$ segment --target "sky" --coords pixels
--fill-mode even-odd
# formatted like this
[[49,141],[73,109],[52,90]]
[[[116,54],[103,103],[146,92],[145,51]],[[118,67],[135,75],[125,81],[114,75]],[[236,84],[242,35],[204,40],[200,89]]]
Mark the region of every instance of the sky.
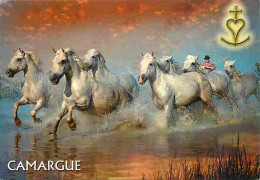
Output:
[[[213,1],[207,0],[117,0],[90,0],[28,1],[16,1],[5,1],[0,4],[0,58],[1,62],[0,75],[2,75],[13,54],[13,48],[18,49],[19,47],[25,50],[34,50],[39,57],[45,70],[51,69],[51,61],[54,57],[52,46],[56,49],[71,47],[75,51],[78,56],[82,56],[90,49],[94,48],[99,50],[105,58],[111,70],[116,71],[120,71],[124,70],[138,72],[139,62],[141,59],[141,52],[155,52],[155,56],[159,58],[163,55],[172,55],[176,61],[183,63],[187,55],[198,55],[201,62],[205,55],[210,55],[213,62],[217,64],[217,69],[222,71],[224,60],[236,60],[236,67],[243,72],[255,70],[255,63],[260,61],[260,53],[259,0],[253,0],[236,1],[218,0]],[[228,13],[228,7],[232,4],[243,4],[243,17],[246,17],[246,28],[240,33],[251,34],[250,45],[242,49],[236,50],[223,47],[218,43],[218,35],[228,33],[223,25],[226,21]]]

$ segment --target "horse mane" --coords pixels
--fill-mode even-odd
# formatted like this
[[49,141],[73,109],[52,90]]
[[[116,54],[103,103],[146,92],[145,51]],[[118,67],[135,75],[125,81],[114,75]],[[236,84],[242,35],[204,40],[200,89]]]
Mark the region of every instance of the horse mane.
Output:
[[28,58],[27,59],[31,62],[40,70],[41,70],[41,67],[40,62],[38,57],[35,53],[31,51],[28,51],[24,53],[26,54]]
[[237,80],[239,80],[240,76],[241,78],[241,73],[237,71],[235,67],[234,68],[234,78]]
[[76,56],[76,54],[74,50],[70,48],[66,48],[65,50],[64,48],[64,52],[69,55],[68,59],[71,61],[75,61],[76,62],[75,60]]
[[64,49],[65,53],[67,53],[72,56],[76,56],[74,55],[76,54],[74,50],[69,48],[65,48],[67,49]]
[[106,63],[105,59],[102,54],[98,51],[97,50],[99,58],[99,59],[102,65],[105,66],[106,66],[105,63]]
[[202,66],[198,58],[195,59],[197,60],[195,60],[197,64],[199,67]]

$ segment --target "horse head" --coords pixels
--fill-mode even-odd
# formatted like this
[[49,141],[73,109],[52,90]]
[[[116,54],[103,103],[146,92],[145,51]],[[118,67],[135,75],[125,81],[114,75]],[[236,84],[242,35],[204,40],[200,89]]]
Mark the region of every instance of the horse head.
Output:
[[196,56],[188,55],[185,60],[184,63],[183,69],[183,73],[192,72],[196,72],[198,69],[199,63],[198,56]]
[[158,64],[154,56],[154,53],[151,54],[149,53],[144,54],[146,55],[142,55],[142,59],[140,63],[140,74],[138,80],[139,84],[143,85],[146,81],[148,79],[149,79],[154,76],[154,74],[156,71],[156,65]]
[[92,49],[87,52],[87,53],[84,57],[84,62],[83,62],[85,66],[87,69],[88,70],[94,69],[98,68],[99,63],[103,64],[103,65],[105,64],[105,60],[101,54],[100,53],[100,52],[95,49]]
[[235,70],[235,61],[225,61],[224,66],[224,70],[230,77],[231,78],[235,77],[234,76]]
[[26,57],[26,55],[24,51],[19,48],[19,50],[15,51],[14,49],[14,56],[12,57],[10,62],[6,71],[6,76],[11,77],[12,77],[17,73],[21,71],[25,71],[27,68],[27,63],[25,55]]
[[57,51],[53,49],[54,50],[55,56],[53,60],[52,59],[53,64],[51,73],[49,77],[49,78],[52,83],[52,84],[56,85],[58,84],[60,79],[67,73],[71,71],[72,68],[71,63],[69,59],[69,56],[71,56],[71,54],[69,50],[64,50],[63,48],[58,50]]
[[169,73],[171,69],[171,65],[172,65],[174,60],[173,60],[172,56],[164,56],[159,60],[161,61],[157,61],[159,67],[163,72],[168,73]]

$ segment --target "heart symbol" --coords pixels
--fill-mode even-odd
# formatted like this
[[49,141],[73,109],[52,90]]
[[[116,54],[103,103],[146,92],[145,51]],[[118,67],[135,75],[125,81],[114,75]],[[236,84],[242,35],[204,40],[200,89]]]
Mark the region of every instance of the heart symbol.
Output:
[[[235,39],[235,43],[236,42],[237,37],[240,31],[244,28],[245,24],[245,21],[242,19],[233,20],[235,19],[229,19],[226,23],[226,25],[228,28],[232,33]],[[235,33],[234,29],[238,29]],[[242,23],[239,23],[240,22]]]

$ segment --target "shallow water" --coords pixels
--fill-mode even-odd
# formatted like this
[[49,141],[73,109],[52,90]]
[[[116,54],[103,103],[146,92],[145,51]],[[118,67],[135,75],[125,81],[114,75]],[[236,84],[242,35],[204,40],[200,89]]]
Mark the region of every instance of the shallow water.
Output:
[[[80,113],[74,113],[79,128],[73,132],[70,131],[65,120],[61,122],[61,127],[58,133],[58,139],[54,141],[49,141],[48,136],[48,132],[50,128],[48,125],[55,116],[57,109],[45,110],[39,115],[43,118],[43,124],[34,124],[29,116],[32,105],[20,108],[19,114],[23,124],[21,128],[15,127],[12,117],[13,105],[13,101],[0,101],[1,115],[0,162],[0,178],[15,179],[55,179],[73,179],[77,178],[82,179],[141,179],[144,173],[147,174],[155,172],[165,167],[171,162],[181,158],[195,159],[199,157],[208,157],[210,151],[216,142],[220,145],[224,145],[228,147],[236,144],[238,132],[240,133],[240,144],[245,144],[248,155],[253,157],[260,153],[259,132],[260,128],[259,124],[260,118],[257,116],[249,118],[243,121],[235,119],[227,121],[221,126],[216,126],[213,120],[206,120],[211,123],[204,123],[205,118],[202,123],[189,125],[180,125],[175,128],[168,129],[161,126],[162,113],[158,112],[154,108],[153,118],[145,115],[138,115],[137,110],[142,111],[143,106],[141,107],[136,104],[124,111],[100,118],[95,118],[88,116],[84,116]],[[41,171],[37,172],[12,172],[7,170],[7,163],[11,160],[27,160],[31,161],[62,160],[81,160],[81,172],[45,172]],[[125,127],[120,130],[114,130],[115,125],[111,122],[121,122],[125,123],[128,118],[143,122],[148,118],[147,127],[143,129],[131,128],[133,124]],[[145,103],[149,108],[153,108],[150,103]]]

